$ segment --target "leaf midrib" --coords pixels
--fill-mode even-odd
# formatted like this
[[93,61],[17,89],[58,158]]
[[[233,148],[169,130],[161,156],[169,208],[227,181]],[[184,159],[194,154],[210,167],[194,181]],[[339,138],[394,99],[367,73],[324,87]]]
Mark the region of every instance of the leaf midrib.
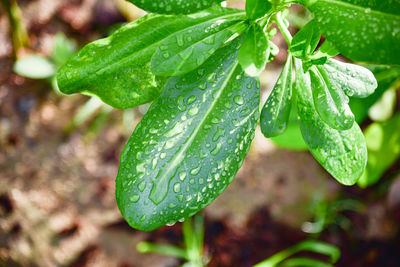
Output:
[[[220,98],[222,94],[230,80],[238,65],[238,61],[236,59],[231,69],[221,87],[218,94],[213,100],[211,104],[197,126],[184,144],[182,148],[174,158],[165,171],[157,180],[157,183],[164,184],[160,181],[171,178],[171,174],[180,163],[184,155],[193,142],[195,138],[205,122],[207,121],[209,115],[214,109],[214,107]],[[153,199],[152,194],[156,194],[154,190],[154,183],[150,193],[149,198],[154,204],[158,205],[165,197],[161,198],[163,199],[159,201]],[[169,189],[167,187],[167,195]]]
[[[87,79],[92,79],[92,77],[97,75],[95,74],[101,72],[105,72],[112,68],[116,65],[126,63],[124,62],[129,61],[137,55],[137,54],[150,49],[153,48],[158,45],[163,41],[170,36],[174,34],[182,31],[186,29],[187,28],[184,28],[180,30],[172,33],[168,35],[156,42],[139,50],[138,50],[127,57],[124,57],[110,64],[103,68],[101,68],[91,73],[87,76]],[[222,16],[218,16],[213,18],[209,20],[203,21],[200,22],[192,25],[190,27],[198,25],[208,21],[224,18],[228,18],[231,16],[235,16],[245,12],[236,12],[238,13],[229,14]],[[160,18],[157,16],[151,19],[158,18]],[[169,24],[177,23],[174,21]]]
[[[273,128],[275,129],[277,124],[281,124],[281,122],[278,122],[277,118],[280,116],[281,107],[282,105],[283,99],[285,96],[287,86],[288,78],[289,78],[291,84],[291,77],[288,77],[289,71],[290,73],[290,68],[292,68],[292,66],[291,62],[288,62],[287,67],[285,63],[285,65],[283,70],[284,72],[285,78],[282,83],[282,87],[284,92],[280,95],[280,98],[278,102],[277,109],[279,112],[275,113],[277,114],[274,120]],[[292,56],[290,55],[288,55],[288,60],[292,61]],[[292,84],[288,85],[291,86],[291,85]]]
[[[163,66],[164,64],[169,65],[172,60],[173,59],[179,57],[180,53],[188,51],[189,49],[193,49],[194,47],[202,42],[206,39],[212,36],[216,36],[216,38],[218,34],[222,34],[222,32],[230,31],[231,27],[241,23],[241,20],[235,20],[236,22],[231,25],[229,25],[219,31],[216,32],[210,35],[208,35],[189,45],[182,50],[180,51],[175,51],[177,52],[174,56],[167,60],[165,60]],[[189,61],[190,56],[189,58],[182,60],[176,68],[173,74],[175,76],[178,72],[177,71],[181,69],[184,64]],[[168,37],[172,36],[177,35],[180,31],[168,36]],[[234,34],[232,31],[232,35]],[[190,27],[191,28],[194,26]]]

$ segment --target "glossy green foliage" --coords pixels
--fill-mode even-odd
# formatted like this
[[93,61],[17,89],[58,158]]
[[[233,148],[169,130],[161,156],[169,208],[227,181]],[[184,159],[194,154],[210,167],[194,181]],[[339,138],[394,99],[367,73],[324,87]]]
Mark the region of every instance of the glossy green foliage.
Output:
[[164,87],[160,96],[152,105],[130,138],[122,154],[120,167],[116,182],[116,197],[121,212],[131,226],[139,229],[148,231],[169,223],[191,216],[212,202],[231,182],[242,163],[253,138],[258,117],[259,91],[258,81],[245,75],[236,59],[241,39],[237,39],[225,47],[220,49],[198,69],[185,75],[170,78]]
[[149,14],[136,21],[122,27],[109,37],[95,41],[87,45],[76,54],[70,58],[57,74],[57,79],[60,90],[65,94],[80,93],[98,96],[104,102],[118,108],[130,108],[150,101],[158,96],[165,79],[157,78],[150,70],[150,60],[160,43],[173,33],[200,23],[225,15],[226,9],[216,8],[199,13],[195,16],[170,16]]
[[175,76],[187,73],[195,69],[205,62],[211,55],[229,39],[237,36],[246,30],[248,26],[244,21],[245,17],[244,13],[238,10],[230,9],[224,9],[225,15],[214,18],[184,29],[173,34],[168,37],[161,42],[158,48],[152,57],[150,66],[151,70],[155,75],[166,76]]
[[260,74],[265,68],[272,47],[269,45],[270,43],[267,39],[265,34],[262,28],[258,24],[254,24],[250,26],[250,27],[245,37],[242,45],[239,52],[238,57],[239,62],[246,73],[250,76],[259,76]]
[[377,87],[373,94],[367,97],[362,99],[358,98],[350,98],[350,107],[352,111],[356,118],[356,121],[359,123],[363,122],[367,116],[370,108],[383,94],[387,90],[391,87],[392,83],[394,83],[400,76],[400,66],[373,65],[369,65],[365,67],[367,67],[374,75],[377,81]]
[[326,39],[332,43],[341,53],[352,60],[385,64],[400,64],[400,24],[400,0],[394,0],[390,1],[384,0],[377,1],[373,0],[306,0],[306,5],[312,12],[316,20]]
[[262,17],[271,9],[272,5],[269,1],[265,0],[246,0],[245,7],[246,13],[248,18],[252,20],[254,20]]
[[344,63],[333,59],[329,59],[324,65],[320,66],[321,71],[323,71],[330,83],[343,90],[345,94],[351,97],[364,98],[370,95],[374,92],[377,87],[377,82],[372,72],[366,68],[354,64]]
[[293,38],[291,42],[290,48],[290,52],[291,52],[293,56],[302,59],[307,59],[309,55],[313,53],[318,44],[321,37],[321,32],[315,20],[312,20],[299,30],[299,31]]
[[329,59],[339,54],[338,50],[334,47],[327,41],[325,41],[319,48],[319,49],[314,52],[310,55],[309,55],[304,59],[303,60],[303,68],[305,72],[309,70],[313,65],[321,65],[325,64],[328,60]]
[[281,134],[285,131],[287,123],[289,118],[291,106],[292,88],[292,56],[289,54],[285,65],[271,93],[263,107],[261,112],[260,121],[261,130],[265,137],[272,137]]
[[140,8],[150,12],[162,14],[190,14],[207,8],[219,3],[224,0],[126,0],[134,4]]
[[340,130],[334,129],[327,125],[319,116],[312,100],[311,81],[309,73],[304,73],[301,64],[300,60],[295,60],[296,77],[295,90],[297,97],[297,103],[298,113],[300,117],[300,126],[305,141],[310,151],[314,156],[327,171],[342,184],[349,185],[355,184],[361,175],[366,165],[367,157],[367,151],[363,134],[360,128],[355,122],[349,130]]
[[367,187],[377,182],[387,168],[391,166],[400,156],[400,113],[396,113],[398,114],[385,123],[372,123],[364,132],[368,151],[368,159],[366,168],[358,183],[361,187]]
[[340,87],[341,82],[328,76],[324,69],[319,66],[313,66],[309,71],[311,80],[312,94],[315,107],[320,117],[331,127],[335,129],[345,130],[350,129],[353,125],[355,120],[348,103],[349,99]]

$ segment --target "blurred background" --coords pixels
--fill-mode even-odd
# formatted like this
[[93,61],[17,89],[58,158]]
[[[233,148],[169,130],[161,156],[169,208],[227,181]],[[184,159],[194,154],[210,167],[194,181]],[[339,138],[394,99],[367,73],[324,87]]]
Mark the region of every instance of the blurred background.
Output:
[[[119,213],[114,196],[114,182],[118,169],[120,154],[127,140],[149,105],[127,110],[114,109],[95,98],[79,95],[64,96],[60,93],[54,80],[54,74],[70,55],[89,42],[107,36],[123,24],[143,16],[145,12],[122,0],[0,0],[0,266],[179,266],[183,262],[175,258],[152,254],[139,254],[135,248],[139,241],[147,241],[177,245],[182,245],[181,223],[160,228],[150,233],[134,230],[127,225]],[[205,218],[204,253],[209,260],[208,266],[250,266],[303,240],[311,238],[327,242],[338,247],[342,254],[336,266],[400,266],[400,162],[400,118],[399,69],[373,66],[367,66],[376,73],[379,85],[377,93],[365,100],[352,100],[352,108],[365,133],[369,151],[368,171],[358,185],[347,187],[339,185],[316,161],[305,148],[295,118],[284,136],[270,140],[265,139],[258,129],[248,156],[234,181],[220,197],[203,211]],[[281,49],[274,62],[270,63],[261,77],[262,102],[264,102],[279,75],[286,57],[286,45],[279,32],[272,41]],[[298,6],[293,6],[288,17],[293,34],[311,18],[307,11]],[[244,8],[244,1],[228,1],[228,7]]]

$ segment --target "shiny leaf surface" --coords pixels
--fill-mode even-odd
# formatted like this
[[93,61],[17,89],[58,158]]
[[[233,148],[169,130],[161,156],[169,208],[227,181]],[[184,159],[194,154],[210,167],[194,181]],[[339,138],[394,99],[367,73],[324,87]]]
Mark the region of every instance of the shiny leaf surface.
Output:
[[366,68],[355,64],[344,63],[333,59],[330,59],[323,65],[319,67],[320,71],[324,73],[327,80],[337,88],[341,88],[345,94],[351,97],[365,98],[374,92],[377,87],[377,82],[372,72]]
[[253,24],[249,29],[245,37],[242,45],[239,52],[238,57],[239,62],[246,73],[250,76],[259,76],[260,74],[265,68],[272,47],[266,37],[261,27],[257,24]]
[[348,104],[349,98],[345,95],[340,86],[342,81],[338,81],[333,77],[329,77],[330,74],[325,72],[320,66],[314,66],[309,71],[310,75],[313,99],[315,107],[320,117],[331,127],[335,129],[346,130],[351,128],[355,121],[354,116]]
[[298,113],[300,117],[300,127],[305,141],[310,151],[318,161],[336,180],[345,185],[351,185],[355,184],[363,172],[366,165],[367,157],[367,152],[364,137],[360,128],[355,122],[350,130],[339,130],[331,128],[321,119],[316,111],[312,100],[311,83],[309,72],[304,73],[300,61],[296,60],[295,63],[296,77],[295,90],[297,97],[297,101]]
[[318,44],[322,34],[315,21],[316,20],[312,20],[299,30],[299,31],[292,39],[290,47],[290,51],[294,57],[305,59],[313,53]]
[[184,29],[171,35],[160,43],[158,48],[152,57],[150,67],[152,71],[155,75],[166,76],[175,76],[187,73],[195,69],[205,62],[211,55],[229,39],[234,37],[246,30],[248,26],[244,22],[245,17],[244,13],[233,9],[224,9],[227,14],[195,25]]
[[173,16],[149,14],[137,20],[122,27],[109,37],[95,41],[87,45],[76,54],[70,58],[57,74],[57,79],[60,90],[65,94],[80,93],[98,96],[104,102],[118,108],[128,108],[149,102],[158,96],[165,79],[157,78],[150,70],[150,60],[159,45],[164,39],[178,31],[225,15],[225,9],[215,8],[190,16]]
[[260,121],[261,130],[265,137],[272,137],[281,134],[285,131],[287,122],[289,118],[291,106],[292,88],[292,58],[290,54],[289,54],[285,65],[271,93],[263,107],[261,112]]
[[207,8],[219,3],[224,0],[126,0],[134,4],[138,7],[147,11],[155,13],[164,14],[190,14]]
[[248,18],[254,20],[262,17],[271,9],[272,5],[269,1],[265,0],[246,0],[245,7],[246,13]]
[[400,23],[400,0],[394,0],[390,1],[386,0],[375,1],[371,0],[309,0],[305,2],[308,9],[311,10],[316,20],[326,39],[332,43],[343,55],[353,60],[375,63],[388,64],[400,64]]
[[161,95],[152,105],[130,138],[122,154],[120,167],[116,182],[116,197],[121,212],[131,226],[138,229],[149,231],[166,224],[191,216],[212,202],[231,182],[242,163],[253,138],[258,117],[259,85],[256,79],[245,76],[236,59],[241,40],[237,39],[227,46],[220,49],[198,69],[185,75],[170,78],[163,89]]

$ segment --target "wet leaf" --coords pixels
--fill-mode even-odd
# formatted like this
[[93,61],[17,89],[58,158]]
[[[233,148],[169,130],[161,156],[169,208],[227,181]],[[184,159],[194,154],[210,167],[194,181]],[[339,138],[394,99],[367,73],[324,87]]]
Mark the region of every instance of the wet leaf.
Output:
[[400,23],[400,1],[371,1],[349,0],[307,0],[305,5],[313,14],[326,39],[330,42],[345,56],[353,60],[375,63],[388,64],[400,64]]
[[116,194],[118,205],[124,217],[133,228],[149,231],[156,228],[191,216],[212,202],[232,181],[237,171],[242,164],[253,137],[258,118],[259,86],[256,79],[245,76],[236,59],[241,40],[236,39],[227,46],[220,49],[198,69],[182,76],[171,77],[166,84],[160,96],[152,105],[130,138],[122,154],[120,167],[116,182]]
[[246,0],[245,7],[246,13],[248,18],[254,20],[262,17],[271,9],[272,5],[271,3],[266,0]]
[[60,69],[57,75],[58,86],[62,92],[67,94],[80,93],[98,96],[104,102],[118,108],[128,108],[140,105],[151,101],[159,95],[160,90],[166,79],[157,77],[150,71],[150,60],[160,43],[169,36],[180,30],[226,15],[227,10],[222,8],[215,8],[190,16],[173,16],[149,14],[137,20],[122,27],[109,37],[95,41],[87,45],[68,60],[66,64]]
[[162,14],[190,14],[207,8],[219,3],[224,0],[126,0],[134,4],[140,8],[150,12]]
[[175,33],[163,40],[152,57],[150,67],[152,71],[155,75],[166,76],[175,76],[187,73],[195,69],[205,62],[211,55],[229,39],[236,37],[247,29],[248,25],[244,23],[245,16],[244,13],[238,10],[226,9],[226,15],[217,17],[189,27]]
[[320,65],[311,67],[309,72],[311,81],[312,93],[315,107],[320,117],[331,127],[335,129],[345,130],[349,129],[353,126],[355,119],[348,104],[349,98],[345,95],[340,86],[342,81],[338,81],[335,77],[329,77],[330,74],[325,72]]
[[250,76],[259,76],[261,72],[265,69],[265,66],[269,57],[271,47],[269,46],[269,42],[266,37],[261,27],[257,24],[253,24],[249,29],[245,37],[242,45],[239,52],[238,57],[239,62],[246,73]]
[[291,106],[292,88],[292,56],[289,54],[285,65],[271,93],[263,107],[261,111],[260,122],[261,130],[264,136],[268,138],[282,134],[285,130],[289,118]]
[[293,38],[290,45],[290,51],[293,56],[301,59],[305,59],[313,53],[318,44],[322,34],[315,20],[311,20],[311,21],[301,28],[297,34]]
[[295,92],[297,96],[297,103],[298,113],[300,117],[300,127],[305,141],[310,151],[318,161],[336,180],[345,185],[351,185],[355,184],[361,175],[366,165],[367,157],[367,152],[364,137],[360,128],[355,122],[349,130],[339,130],[331,128],[321,119],[316,111],[312,98],[311,85],[309,72],[304,73],[301,64],[300,60],[295,60],[296,79],[295,88]]
[[330,83],[335,85],[335,87],[340,88],[344,91],[345,94],[351,97],[365,98],[374,92],[377,87],[377,82],[372,72],[366,68],[355,64],[345,63],[332,59],[330,59],[323,65],[319,67],[320,71],[325,73],[324,76],[328,79]]
[[309,70],[313,65],[322,65],[326,63],[328,59],[329,59],[339,54],[339,51],[327,41],[325,41],[320,47],[320,48],[309,56],[304,60],[303,61],[303,68],[305,72]]

